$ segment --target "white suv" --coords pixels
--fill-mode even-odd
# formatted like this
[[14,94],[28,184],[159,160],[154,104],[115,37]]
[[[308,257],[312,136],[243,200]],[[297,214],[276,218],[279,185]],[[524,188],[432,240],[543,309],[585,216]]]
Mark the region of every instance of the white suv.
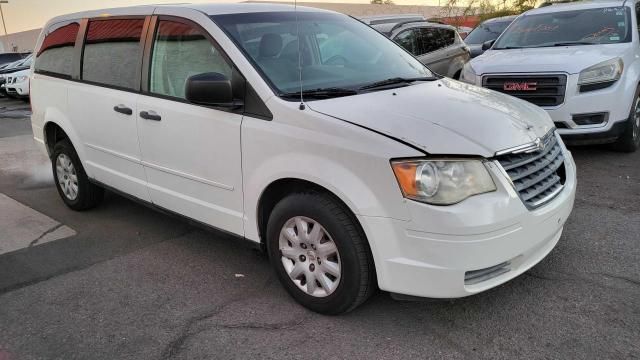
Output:
[[537,107],[488,90],[437,77],[398,45],[361,22],[339,13],[285,5],[243,3],[239,4],[147,6],[87,12],[59,17],[48,22],[38,42],[31,86],[33,137],[50,156],[57,187],[64,202],[73,209],[84,210],[98,205],[106,188],[232,234],[265,248],[281,283],[296,300],[315,311],[333,314],[353,310],[378,288],[395,293],[436,298],[462,297],[484,291],[516,277],[543,259],[555,246],[573,206],[576,183],[575,166],[547,114]]
[[515,20],[484,55],[474,59],[466,65],[462,75],[464,81],[515,96],[540,106],[547,110],[565,141],[572,143],[603,143],[614,142],[617,149],[628,152],[635,151],[640,145],[640,103],[639,99],[640,69],[640,47],[638,24],[640,8],[636,1],[592,1],[553,5],[528,11]]

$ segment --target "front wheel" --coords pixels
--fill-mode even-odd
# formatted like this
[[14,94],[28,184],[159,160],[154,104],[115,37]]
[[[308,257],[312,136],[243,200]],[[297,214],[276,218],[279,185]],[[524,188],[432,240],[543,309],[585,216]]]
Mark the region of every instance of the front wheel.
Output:
[[365,301],[376,289],[375,271],[367,242],[354,217],[345,206],[329,195],[320,193],[300,193],[287,196],[276,205],[272,212],[267,225],[267,245],[270,261],[275,270],[280,281],[292,297],[304,306],[314,311],[325,314],[338,314],[350,311]]
[[640,146],[640,92],[637,91],[624,132],[613,145],[615,150],[628,153],[635,152]]

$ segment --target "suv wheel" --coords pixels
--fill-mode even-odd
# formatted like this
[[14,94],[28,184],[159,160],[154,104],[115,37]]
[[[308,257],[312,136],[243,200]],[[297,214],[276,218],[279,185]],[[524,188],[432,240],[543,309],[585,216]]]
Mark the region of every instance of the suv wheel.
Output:
[[57,143],[54,147],[51,159],[55,183],[61,197],[67,206],[75,210],[86,210],[96,206],[103,200],[104,191],[102,188],[90,182],[79,159],[75,150],[69,141],[66,139]]
[[301,193],[289,195],[279,202],[272,211],[267,227],[267,245],[270,261],[275,270],[280,281],[292,297],[304,306],[314,311],[325,314],[338,314],[350,311],[365,301],[376,289],[375,271],[367,242],[353,216],[344,206],[327,194],[317,193]]
[[625,152],[635,152],[640,146],[640,92],[637,90],[635,99],[632,106],[626,128],[623,133],[614,145],[614,150]]

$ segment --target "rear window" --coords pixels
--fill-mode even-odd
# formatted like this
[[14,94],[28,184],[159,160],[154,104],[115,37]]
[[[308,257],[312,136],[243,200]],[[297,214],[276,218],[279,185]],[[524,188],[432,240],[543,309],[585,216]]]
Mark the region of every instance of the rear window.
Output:
[[144,19],[124,19],[94,20],[89,22],[84,48],[82,67],[82,79],[93,82],[125,89],[137,89],[139,85],[139,65],[142,49],[140,45]]
[[79,28],[79,23],[75,21],[71,22],[59,23],[48,29],[42,44],[36,55],[35,66],[35,71],[45,73],[67,76],[71,76],[75,42]]

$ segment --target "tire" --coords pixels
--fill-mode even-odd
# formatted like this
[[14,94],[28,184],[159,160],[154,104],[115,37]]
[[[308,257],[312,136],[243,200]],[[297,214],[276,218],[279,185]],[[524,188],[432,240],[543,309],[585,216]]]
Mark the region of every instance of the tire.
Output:
[[[271,263],[280,281],[291,296],[298,302],[312,311],[328,315],[335,315],[351,311],[370,297],[377,290],[376,276],[371,254],[366,238],[352,213],[341,203],[328,194],[316,192],[295,193],[286,197],[275,206],[269,218],[267,226],[267,249]],[[302,222],[306,222],[308,237],[301,236]],[[294,281],[290,275],[298,273],[297,266],[305,271]],[[314,281],[314,286],[309,287],[308,276]],[[284,235],[288,231],[294,235],[289,237]],[[335,254],[330,252],[335,249]]]
[[630,111],[628,120],[624,131],[613,145],[613,149],[617,151],[631,153],[636,151],[640,146],[640,90],[637,90]]
[[67,138],[58,142],[54,147],[51,158],[54,181],[57,189],[62,199],[69,208],[79,211],[86,210],[96,207],[102,200],[104,196],[104,189],[90,182],[86,174],[79,158],[75,150]]

